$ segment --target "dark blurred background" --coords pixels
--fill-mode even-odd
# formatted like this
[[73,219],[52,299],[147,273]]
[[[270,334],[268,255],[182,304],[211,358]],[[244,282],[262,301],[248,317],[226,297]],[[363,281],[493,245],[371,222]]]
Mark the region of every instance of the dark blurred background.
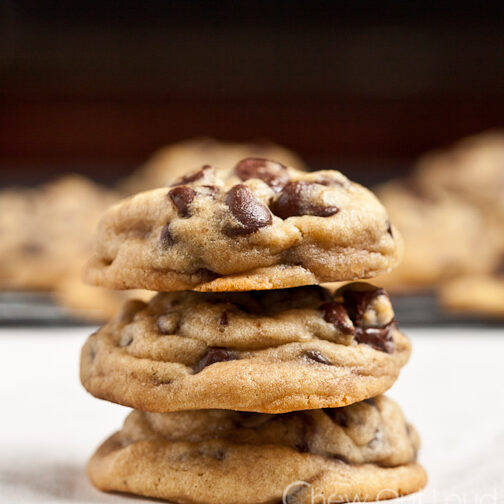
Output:
[[199,134],[235,141],[267,139],[282,143],[300,153],[314,167],[337,167],[368,184],[401,173],[424,151],[481,130],[502,125],[504,114],[504,3],[465,3],[407,2],[190,1],[128,2],[3,0],[0,13],[0,184],[35,183],[68,170],[79,171],[106,183],[128,173],[159,146]]

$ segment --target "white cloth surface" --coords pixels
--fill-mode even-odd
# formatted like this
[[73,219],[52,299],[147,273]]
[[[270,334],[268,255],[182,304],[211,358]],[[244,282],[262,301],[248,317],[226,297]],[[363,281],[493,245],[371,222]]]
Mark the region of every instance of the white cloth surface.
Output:
[[[62,328],[58,329],[0,329],[0,503],[115,503],[148,502],[144,499],[104,494],[94,489],[86,478],[85,465],[87,459],[102,440],[120,427],[129,409],[96,399],[85,392],[78,380],[79,349],[92,328]],[[491,504],[504,502],[504,329],[460,328],[403,329],[411,338],[414,348],[411,360],[388,395],[398,401],[410,421],[417,427],[423,443],[419,458],[429,473],[429,484],[422,493],[399,500],[405,503]]]

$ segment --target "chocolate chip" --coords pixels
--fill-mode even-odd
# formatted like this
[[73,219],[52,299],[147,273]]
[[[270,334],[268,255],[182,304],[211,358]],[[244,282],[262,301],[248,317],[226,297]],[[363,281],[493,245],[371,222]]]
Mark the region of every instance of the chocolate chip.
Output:
[[314,204],[309,201],[312,190],[317,184],[303,181],[297,181],[286,184],[277,200],[272,203],[272,212],[283,219],[293,216],[311,215],[321,217],[328,217],[337,213],[340,209],[335,206],[325,206]]
[[211,365],[215,363],[229,361],[238,359],[238,356],[233,352],[229,350],[223,348],[217,347],[213,347],[208,349],[208,350],[194,367],[194,373],[196,374],[202,371],[206,367]]
[[206,171],[212,168],[211,167],[210,165],[204,165],[201,169],[191,174],[182,177],[172,184],[172,187],[176,186],[183,185],[196,181],[204,177]]
[[332,421],[339,425],[343,427],[348,427],[348,417],[346,413],[343,408],[324,408],[323,411],[330,417]]
[[382,295],[387,296],[386,291],[381,288],[377,288],[367,284],[365,289],[357,289],[350,286],[347,288],[343,288],[343,297],[345,306],[355,328],[355,340],[359,343],[366,344],[377,350],[383,351],[387,353],[393,353],[394,349],[393,334],[393,329],[395,325],[393,320],[384,326],[380,327],[363,327],[362,324],[364,315],[369,306],[375,298]]
[[220,326],[224,327],[229,325],[228,316],[228,315],[227,311],[223,311],[225,312],[222,312],[219,318],[219,326]]
[[290,176],[286,168],[283,164],[263,158],[247,158],[240,161],[235,167],[235,172],[242,181],[245,181],[251,178],[257,178],[262,180],[272,188],[276,192],[280,191],[290,180]]
[[162,230],[160,236],[160,243],[163,248],[168,248],[174,245],[175,241],[172,236],[169,230],[169,223],[162,228]]
[[393,233],[391,223],[389,219],[388,218],[386,222],[387,226],[387,232],[393,239]]
[[268,208],[255,198],[251,190],[243,184],[239,184],[232,187],[228,192],[225,201],[235,219],[239,222],[240,226],[227,228],[223,231],[229,236],[235,236],[251,234],[261,228],[272,224],[272,217]]
[[302,354],[303,357],[311,361],[326,365],[332,365],[332,362],[320,352],[317,350],[308,350]]
[[323,304],[320,308],[324,313],[324,320],[335,325],[343,334],[351,335],[355,333],[355,329],[350,318],[348,313],[343,303],[334,301],[327,303]]
[[368,345],[375,349],[388,353],[393,353],[394,349],[393,332],[394,323],[389,323],[385,328],[356,328],[355,340],[359,343],[363,343]]
[[360,289],[352,288],[352,286],[343,289],[343,296],[345,305],[350,316],[355,326],[359,326],[366,311],[370,303],[377,297],[381,295],[388,296],[385,290],[381,288],[377,288],[369,284],[359,284],[362,285],[366,285],[366,288]]
[[194,199],[196,193],[191,187],[182,185],[183,186],[178,186],[170,190],[168,194],[169,197],[177,209],[179,217],[189,217],[190,215],[189,206]]

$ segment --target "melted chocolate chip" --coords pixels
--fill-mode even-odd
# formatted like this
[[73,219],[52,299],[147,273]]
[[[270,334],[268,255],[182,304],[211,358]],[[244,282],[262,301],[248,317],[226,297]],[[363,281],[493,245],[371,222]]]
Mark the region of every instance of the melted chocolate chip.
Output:
[[374,288],[370,285],[369,288],[364,290],[360,290],[349,288],[343,290],[343,297],[345,306],[355,328],[355,340],[359,343],[363,343],[368,345],[377,350],[392,354],[394,350],[393,333],[393,329],[395,325],[393,321],[382,327],[362,327],[363,317],[370,304],[377,297],[381,295],[387,296],[386,290],[379,288]]
[[204,165],[201,169],[191,174],[182,177],[172,184],[172,187],[176,186],[183,185],[196,181],[204,177],[206,171],[212,168],[211,167],[210,165]]
[[387,226],[387,232],[393,239],[393,233],[391,223],[389,219],[388,218],[386,222]]
[[382,328],[356,328],[355,340],[359,343],[363,343],[368,345],[375,349],[388,353],[393,353],[394,349],[393,332],[394,323],[393,322]]
[[235,172],[239,178],[243,181],[253,178],[257,178],[262,180],[272,188],[276,192],[280,191],[290,180],[290,176],[285,166],[277,162],[262,158],[246,158],[239,162],[235,167]]
[[348,427],[348,417],[346,413],[343,408],[324,408],[323,410],[331,419],[334,422],[342,427]]
[[228,326],[229,324],[227,311],[223,311],[219,318],[219,326],[224,327]]
[[194,367],[194,372],[195,374],[200,372],[206,367],[211,365],[215,363],[229,361],[238,359],[238,356],[233,352],[229,350],[223,348],[217,347],[213,347],[208,349],[208,350]]
[[190,215],[189,206],[195,198],[196,192],[192,188],[188,186],[182,185],[183,186],[178,186],[170,190],[168,194],[169,197],[177,209],[179,217],[189,217]]
[[311,361],[326,365],[332,365],[332,362],[320,352],[317,350],[308,350],[302,354],[303,357]]
[[235,236],[251,234],[261,228],[272,224],[272,217],[268,208],[255,198],[251,190],[244,185],[239,184],[232,187],[227,194],[225,201],[235,219],[240,223],[240,227],[229,227],[223,231],[229,236]]
[[175,241],[172,236],[169,229],[169,223],[162,228],[162,230],[160,236],[160,243],[163,248],[168,248],[174,245]]
[[377,297],[381,295],[388,296],[385,290],[381,288],[375,288],[369,285],[369,288],[364,290],[360,290],[349,288],[343,290],[343,296],[345,305],[352,320],[355,326],[359,326],[366,311],[370,303]]
[[311,215],[321,217],[328,217],[337,213],[340,209],[335,206],[325,206],[314,204],[309,201],[311,189],[317,184],[303,181],[297,181],[286,184],[277,200],[272,205],[272,212],[283,219],[293,216]]
[[324,313],[324,320],[335,325],[343,334],[351,335],[355,333],[355,330],[348,313],[343,303],[335,301],[323,304],[320,308]]

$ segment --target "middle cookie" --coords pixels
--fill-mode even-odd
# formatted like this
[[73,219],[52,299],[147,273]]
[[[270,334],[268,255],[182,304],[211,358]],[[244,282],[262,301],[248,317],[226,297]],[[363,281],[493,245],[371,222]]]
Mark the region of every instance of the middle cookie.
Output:
[[384,290],[365,283],[346,284],[335,292],[313,286],[282,290],[235,293],[199,293],[189,291],[157,294],[148,304],[138,301],[127,302],[118,316],[90,337],[82,350],[81,363],[81,380],[85,388],[97,397],[145,411],[156,412],[213,408],[274,413],[329,407],[340,407],[378,395],[390,388],[409,358],[411,347],[407,338],[397,329],[389,297]]

